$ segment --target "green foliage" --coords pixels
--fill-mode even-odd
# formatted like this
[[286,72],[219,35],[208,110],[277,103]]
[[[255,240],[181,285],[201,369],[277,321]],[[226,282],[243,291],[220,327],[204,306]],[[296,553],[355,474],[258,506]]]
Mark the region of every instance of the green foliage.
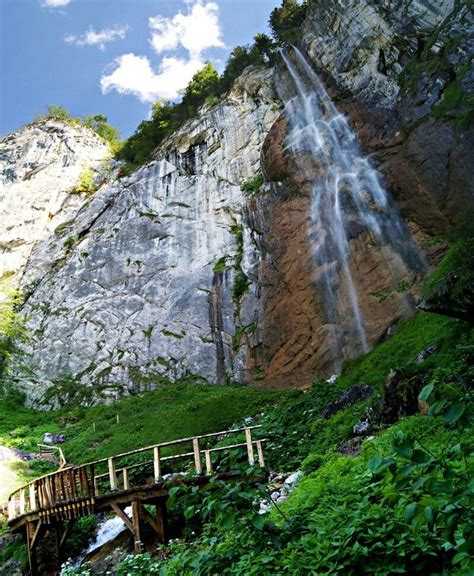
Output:
[[399,324],[391,337],[368,353],[352,360],[348,360],[344,364],[342,373],[338,381],[340,386],[346,388],[353,384],[362,383],[371,385],[380,390],[391,369],[398,368],[406,370],[411,366],[416,372],[414,361],[419,353],[432,345],[437,346],[437,353],[425,361],[425,365],[442,365],[449,362],[456,343],[460,338],[467,337],[465,323],[459,321],[434,314],[420,314]]
[[216,273],[222,272],[226,270],[227,266],[227,259],[230,258],[226,255],[217,260],[213,267],[213,272]]
[[93,537],[97,526],[97,520],[96,516],[87,516],[80,518],[72,525],[62,553],[66,557],[75,557],[81,553],[87,546]]
[[426,282],[421,306],[424,310],[431,311],[462,319],[471,320],[474,316],[474,237],[458,242],[449,250],[435,271]]
[[275,45],[271,38],[263,34],[257,34],[251,46],[237,46],[232,50],[223,73],[219,76],[211,63],[207,62],[202,70],[197,72],[183,92],[181,102],[177,103],[162,101],[156,102],[152,108],[151,120],[141,122],[134,134],[129,138],[117,152],[116,157],[126,162],[126,166],[121,173],[127,174],[150,159],[154,150],[171,134],[178,129],[187,121],[195,117],[201,105],[213,106],[217,104],[220,96],[230,90],[234,82],[248,66],[254,65],[265,66],[272,62],[275,51]]
[[77,185],[71,193],[75,194],[79,194],[84,193],[89,196],[92,196],[96,191],[98,187],[95,181],[95,177],[93,172],[89,166],[84,166],[79,178]]
[[64,242],[64,247],[69,251],[74,247],[77,241],[76,237],[73,235],[69,235]]
[[51,119],[59,120],[63,121],[67,121],[72,120],[67,109],[63,107],[56,105],[47,105],[47,112],[43,115],[36,114],[36,120]]
[[0,279],[0,395],[4,397],[14,395],[14,392],[8,384],[8,368],[13,358],[21,352],[20,344],[27,339],[27,333],[24,325],[24,321],[19,312],[19,308],[23,301],[23,296],[18,290],[14,289],[8,278]]
[[78,567],[75,567],[72,561],[73,560],[69,560],[61,565],[61,569],[60,576],[92,576],[90,569],[88,564],[82,565]]
[[27,569],[28,563],[28,554],[26,545],[17,539],[13,539],[7,541],[0,546],[0,576],[9,576],[16,572],[15,567],[18,567],[22,574]]
[[161,571],[160,566],[161,562],[155,558],[149,553],[143,553],[145,554],[131,555],[127,556],[124,560],[121,561],[117,567],[115,574],[118,576],[133,576],[154,575],[152,574],[160,575]]
[[227,92],[232,86],[234,82],[248,66],[259,66],[266,65],[271,62],[273,58],[274,48],[272,41],[268,36],[260,34],[255,37],[254,45],[250,46],[237,45],[232,51],[227,61],[224,71],[221,76],[218,90],[219,94]]
[[[286,394],[238,386],[221,387],[202,384],[164,383],[155,391],[117,401],[113,404],[82,408],[77,408],[80,398],[74,397],[74,389],[79,390],[83,388],[70,380],[61,398],[67,407],[45,413],[20,406],[0,402],[0,443],[29,451],[35,451],[45,432],[59,432],[67,435],[63,448],[67,460],[78,464],[154,443],[192,436],[198,434],[223,430],[245,417],[253,415],[280,400]],[[166,426],[157,426],[157,422],[166,422]],[[115,421],[118,413],[120,422]]]
[[242,264],[244,248],[243,226],[239,225],[233,229],[236,239],[236,254],[234,262],[234,281],[232,291],[233,300],[237,305],[237,317],[239,314],[239,310],[240,300],[247,291],[250,284],[249,280],[242,268]]
[[241,189],[244,194],[248,196],[254,196],[258,194],[264,182],[263,175],[257,175],[247,180],[241,184]]
[[218,74],[210,62],[207,62],[203,68],[195,74],[183,93],[182,101],[176,105],[165,101],[156,102],[153,106],[150,120],[142,122],[135,133],[129,138],[118,152],[117,157],[128,164],[126,173],[147,161],[156,147],[168,136],[177,129],[187,120],[195,115],[199,107],[211,98],[216,98],[219,79]]
[[307,0],[300,3],[296,0],[283,0],[281,7],[274,9],[270,16],[269,24],[275,41],[280,45],[291,45],[298,44],[302,35],[302,28],[306,15],[309,4]]
[[187,109],[187,113],[191,115],[195,114],[199,106],[209,97],[215,96],[218,89],[219,80],[219,76],[213,65],[208,61],[203,68],[196,73],[184,91],[181,106]]
[[[311,574],[374,574],[387,576],[398,573],[415,574],[466,574],[471,572],[472,539],[469,529],[473,501],[470,486],[472,443],[468,419],[451,421],[452,406],[464,401],[465,413],[472,410],[471,402],[460,388],[453,404],[444,406],[444,426],[437,416],[417,416],[406,419],[374,440],[366,443],[363,454],[358,459],[329,453],[314,456],[316,470],[304,477],[287,502],[263,516],[255,515],[255,500],[264,497],[261,493],[239,484],[229,488],[228,483],[201,491],[195,488],[172,488],[170,508],[181,505],[184,516],[197,533],[183,533],[183,539],[170,545],[165,556],[156,559],[146,555],[136,557],[137,567],[131,574],[147,573],[148,565],[162,575],[191,574],[210,575]],[[425,391],[422,395],[429,400],[432,394]]]
[[457,3],[449,17],[438,26],[424,45],[420,53],[416,53],[406,64],[400,76],[400,85],[407,92],[415,94],[418,89],[420,81],[423,75],[433,78],[438,77],[444,81],[449,78],[444,88],[441,100],[433,105],[431,111],[432,116],[439,119],[443,118],[452,121],[454,126],[460,130],[466,130],[471,125],[474,114],[474,96],[462,88],[462,80],[469,74],[471,66],[470,61],[472,54],[467,50],[461,50],[461,44],[468,39],[463,32],[457,32],[448,39],[443,41],[439,50],[432,50],[445,26],[451,22],[462,7],[462,3]]
[[101,114],[87,116],[82,120],[82,124],[97,133],[102,139],[108,143],[111,151],[114,154],[118,152],[122,144],[120,140],[120,134],[119,130],[109,125],[107,117]]

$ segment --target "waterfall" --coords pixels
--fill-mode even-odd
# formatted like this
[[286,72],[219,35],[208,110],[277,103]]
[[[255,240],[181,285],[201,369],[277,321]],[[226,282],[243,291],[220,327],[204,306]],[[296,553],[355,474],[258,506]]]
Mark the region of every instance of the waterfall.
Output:
[[[311,190],[310,239],[318,272],[316,280],[321,291],[327,321],[335,331],[337,326],[344,324],[360,352],[368,352],[368,340],[350,262],[350,240],[363,232],[369,232],[371,243],[380,246],[390,245],[393,257],[404,268],[419,269],[424,266],[419,251],[414,246],[396,208],[390,200],[376,170],[362,153],[356,138],[344,116],[338,111],[317,75],[297,48],[293,48],[291,55],[285,51],[280,52],[284,70],[290,81],[279,81],[280,96],[285,105],[285,114],[289,123],[284,152],[292,155],[302,176],[311,178],[310,185]],[[336,284],[342,284],[344,291],[344,296],[350,304],[351,318],[337,318]],[[333,358],[342,358],[342,344],[334,332]]]
[[[118,516],[114,516],[111,518],[107,518],[98,525],[97,532],[94,540],[90,542],[87,548],[78,556],[73,564],[75,567],[79,567],[88,554],[99,548],[108,542],[112,541],[125,530],[125,524]],[[132,508],[130,506],[124,509],[125,514],[131,518]]]

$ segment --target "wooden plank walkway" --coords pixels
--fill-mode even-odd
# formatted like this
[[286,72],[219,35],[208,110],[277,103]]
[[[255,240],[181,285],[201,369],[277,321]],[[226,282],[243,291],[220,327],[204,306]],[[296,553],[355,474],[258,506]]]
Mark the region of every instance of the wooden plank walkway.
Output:
[[[257,465],[263,470],[265,465],[262,445],[267,439],[253,440],[252,431],[260,426],[252,426],[215,433],[202,435],[153,445],[101,459],[79,466],[64,466],[56,472],[38,478],[21,487],[9,496],[8,504],[9,526],[12,532],[23,531],[26,536],[31,575],[39,574],[37,563],[37,548],[42,537],[54,531],[58,561],[69,530],[77,519],[111,509],[121,518],[134,537],[134,548],[137,553],[142,550],[142,532],[144,523],[148,524],[162,543],[167,539],[166,503],[169,487],[178,484],[204,485],[214,476],[226,480],[235,479],[239,474],[222,471],[215,473],[213,455],[245,448],[249,465]],[[185,472],[164,475],[164,469],[178,460],[190,460]],[[232,435],[245,435],[245,442],[213,447],[211,443]],[[132,518],[128,517],[123,510],[129,505],[132,509]],[[151,514],[143,505],[152,504],[156,513]],[[130,457],[145,456],[140,462],[130,462]]]

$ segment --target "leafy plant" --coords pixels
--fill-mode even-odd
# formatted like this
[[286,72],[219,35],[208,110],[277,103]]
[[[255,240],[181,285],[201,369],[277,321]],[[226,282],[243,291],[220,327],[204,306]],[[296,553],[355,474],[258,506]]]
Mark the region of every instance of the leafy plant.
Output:
[[279,8],[275,8],[271,13],[269,22],[273,37],[279,45],[288,45],[297,44],[301,38],[302,34],[302,26],[305,19],[309,2],[305,0],[300,4],[297,0],[283,0],[282,4]]
[[241,184],[241,189],[244,194],[248,196],[254,196],[258,194],[264,182],[263,175],[257,175],[252,178],[246,181]]
[[85,193],[86,195],[91,196],[95,193],[98,187],[95,181],[95,177],[93,172],[89,166],[84,166],[79,178],[78,182],[72,193],[77,194]]

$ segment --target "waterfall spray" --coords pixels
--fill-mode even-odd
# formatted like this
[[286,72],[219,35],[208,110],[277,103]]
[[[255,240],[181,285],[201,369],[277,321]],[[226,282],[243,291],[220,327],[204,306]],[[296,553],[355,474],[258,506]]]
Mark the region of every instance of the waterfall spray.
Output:
[[[318,274],[317,281],[321,288],[327,320],[334,328],[343,322],[358,343],[360,352],[368,351],[367,335],[350,264],[350,239],[363,231],[369,233],[374,244],[391,246],[395,257],[404,266],[419,268],[422,262],[419,252],[413,245],[396,208],[390,200],[375,169],[361,151],[356,138],[344,116],[338,111],[317,75],[297,48],[293,48],[291,56],[286,50],[281,52],[282,61],[291,81],[289,89],[287,83],[280,83],[280,95],[285,105],[285,112],[289,122],[289,129],[285,143],[285,150],[293,156],[302,173],[306,175],[308,156],[316,166],[311,184],[311,226],[310,235]],[[351,318],[337,319],[335,287],[338,276],[344,286],[345,296],[350,304]],[[334,336],[333,357],[341,359],[342,343]]]

